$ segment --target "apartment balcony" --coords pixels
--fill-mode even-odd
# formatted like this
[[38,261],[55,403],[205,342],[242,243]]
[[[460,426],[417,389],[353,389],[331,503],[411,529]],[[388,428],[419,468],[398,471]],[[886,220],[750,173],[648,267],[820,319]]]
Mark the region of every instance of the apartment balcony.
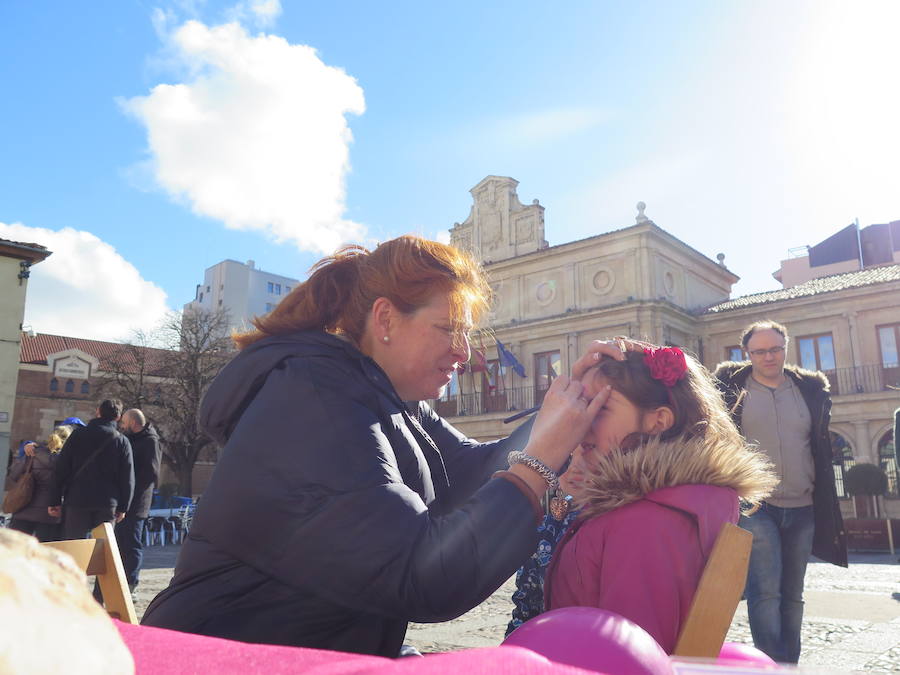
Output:
[[493,413],[506,413],[513,414],[517,411],[525,410],[540,404],[547,389],[536,389],[533,385],[515,388],[510,388],[500,391],[491,391],[460,393],[441,399],[429,401],[429,403],[436,412],[443,417],[472,416]]
[[900,389],[900,364],[873,364],[834,369],[829,371],[824,371],[830,382],[832,396],[836,396],[856,394],[879,393],[895,388]]

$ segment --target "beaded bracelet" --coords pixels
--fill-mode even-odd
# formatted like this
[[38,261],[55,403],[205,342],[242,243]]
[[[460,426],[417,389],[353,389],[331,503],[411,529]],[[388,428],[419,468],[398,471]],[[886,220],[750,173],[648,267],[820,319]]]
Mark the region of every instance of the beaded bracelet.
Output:
[[548,488],[555,491],[559,484],[559,478],[558,474],[537,458],[527,454],[523,451],[511,451],[507,458],[510,466],[517,463],[524,464],[539,474],[548,483]]

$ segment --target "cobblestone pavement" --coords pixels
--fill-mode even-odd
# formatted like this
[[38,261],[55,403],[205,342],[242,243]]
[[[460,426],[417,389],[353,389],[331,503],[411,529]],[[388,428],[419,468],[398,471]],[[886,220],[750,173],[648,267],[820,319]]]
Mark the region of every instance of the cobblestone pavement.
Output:
[[[800,664],[805,672],[856,673],[900,673],[900,564],[897,557],[884,554],[852,554],[849,570],[818,562],[810,562],[806,578],[806,612],[802,632],[802,648]],[[497,645],[502,641],[511,610],[510,599],[515,583],[511,579],[479,606],[455,620],[439,624],[410,624],[406,641],[424,652],[438,652]],[[156,593],[168,584],[179,546],[148,548],[135,603],[139,618]],[[742,601],[727,638],[731,641],[752,644],[745,605]]]

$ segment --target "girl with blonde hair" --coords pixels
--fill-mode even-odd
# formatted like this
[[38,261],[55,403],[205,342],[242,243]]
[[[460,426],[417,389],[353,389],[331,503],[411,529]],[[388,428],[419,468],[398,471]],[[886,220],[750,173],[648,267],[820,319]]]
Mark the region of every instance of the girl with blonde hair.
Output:
[[60,536],[60,518],[48,514],[47,507],[52,505],[52,494],[55,464],[59,452],[72,432],[72,426],[60,425],[53,430],[44,444],[29,443],[25,445],[23,457],[17,459],[11,468],[7,485],[14,483],[20,478],[30,464],[35,480],[35,489],[31,502],[14,514],[9,524],[10,528],[35,536],[42,542],[59,540]]

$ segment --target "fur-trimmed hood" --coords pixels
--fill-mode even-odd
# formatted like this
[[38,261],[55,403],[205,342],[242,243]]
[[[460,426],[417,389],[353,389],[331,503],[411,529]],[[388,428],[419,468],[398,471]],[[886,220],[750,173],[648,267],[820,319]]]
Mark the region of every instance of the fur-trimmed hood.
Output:
[[[742,387],[751,373],[752,367],[749,361],[738,362],[734,361],[727,361],[719,364],[712,375],[727,386],[737,385]],[[820,371],[813,371],[790,364],[785,364],[784,371],[798,385],[813,389],[818,389],[826,392],[830,391],[830,384],[827,377]]]
[[736,435],[732,440],[689,438],[681,438],[664,441],[654,438],[632,451],[615,450],[597,461],[585,476],[583,491],[576,499],[581,503],[582,517],[596,516],[641,499],[658,490],[683,485],[707,485],[733,489],[739,497],[750,502],[759,502],[771,493],[778,481],[770,461],[764,454],[748,446]]

